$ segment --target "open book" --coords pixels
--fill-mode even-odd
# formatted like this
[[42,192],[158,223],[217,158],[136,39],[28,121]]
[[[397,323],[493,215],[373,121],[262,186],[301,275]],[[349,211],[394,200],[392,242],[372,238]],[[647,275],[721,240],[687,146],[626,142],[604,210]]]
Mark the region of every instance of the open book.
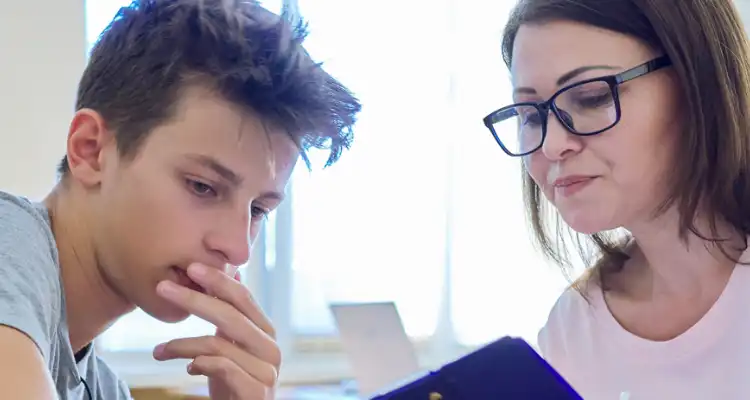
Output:
[[566,381],[524,341],[518,338],[504,337],[403,386],[390,392],[374,397],[373,400],[491,400],[499,399],[512,400],[518,399],[551,400],[578,400],[582,399]]

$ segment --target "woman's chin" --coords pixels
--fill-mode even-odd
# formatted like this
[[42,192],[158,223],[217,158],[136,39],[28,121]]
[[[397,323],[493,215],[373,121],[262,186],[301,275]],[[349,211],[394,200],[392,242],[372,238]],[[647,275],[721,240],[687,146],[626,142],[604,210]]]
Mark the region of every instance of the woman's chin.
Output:
[[610,218],[601,218],[591,213],[581,212],[579,213],[571,213],[567,214],[561,213],[563,221],[574,231],[580,234],[590,235],[614,229],[616,229],[618,226],[612,222]]

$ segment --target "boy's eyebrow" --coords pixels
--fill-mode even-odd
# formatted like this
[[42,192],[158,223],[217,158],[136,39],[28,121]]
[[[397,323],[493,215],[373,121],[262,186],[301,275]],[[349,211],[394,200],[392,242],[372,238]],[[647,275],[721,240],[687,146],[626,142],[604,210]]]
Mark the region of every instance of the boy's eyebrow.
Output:
[[214,158],[209,156],[197,154],[190,154],[185,157],[190,160],[202,165],[203,166],[210,169],[232,184],[234,186],[239,186],[243,180],[241,176],[230,169]]
[[279,202],[283,201],[285,196],[282,193],[274,191],[269,191],[271,192],[265,192],[258,197],[258,199],[264,200],[270,200],[274,201]]
[[[209,156],[198,154],[190,154],[185,156],[190,160],[202,165],[210,169],[235,186],[239,186],[243,181],[242,177],[230,169],[214,158]],[[269,191],[261,194],[258,199],[274,200],[280,202],[284,200],[285,196],[283,193],[276,191]]]

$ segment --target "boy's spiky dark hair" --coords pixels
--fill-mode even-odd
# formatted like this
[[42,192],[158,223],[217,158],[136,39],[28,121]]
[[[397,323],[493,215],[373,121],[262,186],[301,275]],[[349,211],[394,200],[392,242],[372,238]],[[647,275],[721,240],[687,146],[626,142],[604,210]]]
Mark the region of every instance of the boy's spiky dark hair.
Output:
[[[352,129],[361,106],[349,90],[323,70],[320,64],[315,63],[301,45],[307,33],[303,22],[292,23],[285,12],[280,16],[267,11],[254,1],[204,0],[137,0],[120,10],[95,44],[78,88],[76,110],[87,108],[99,112],[114,132],[121,156],[132,156],[153,128],[167,121],[174,113],[183,90],[190,84],[206,85],[229,101],[252,110],[265,122],[284,130],[298,145],[307,163],[306,150],[312,148],[330,149],[327,166],[335,162],[352,141]],[[64,174],[70,169],[64,157],[59,166],[59,172]]]

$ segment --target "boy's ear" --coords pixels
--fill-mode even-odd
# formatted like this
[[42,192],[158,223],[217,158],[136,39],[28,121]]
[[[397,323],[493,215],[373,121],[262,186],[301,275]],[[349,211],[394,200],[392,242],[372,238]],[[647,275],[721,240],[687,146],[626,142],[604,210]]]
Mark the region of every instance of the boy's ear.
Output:
[[116,152],[114,136],[107,127],[103,118],[98,112],[90,109],[82,109],[76,112],[70,126],[67,141],[67,157],[71,175],[85,186],[97,186],[101,181],[106,158],[112,151]]

